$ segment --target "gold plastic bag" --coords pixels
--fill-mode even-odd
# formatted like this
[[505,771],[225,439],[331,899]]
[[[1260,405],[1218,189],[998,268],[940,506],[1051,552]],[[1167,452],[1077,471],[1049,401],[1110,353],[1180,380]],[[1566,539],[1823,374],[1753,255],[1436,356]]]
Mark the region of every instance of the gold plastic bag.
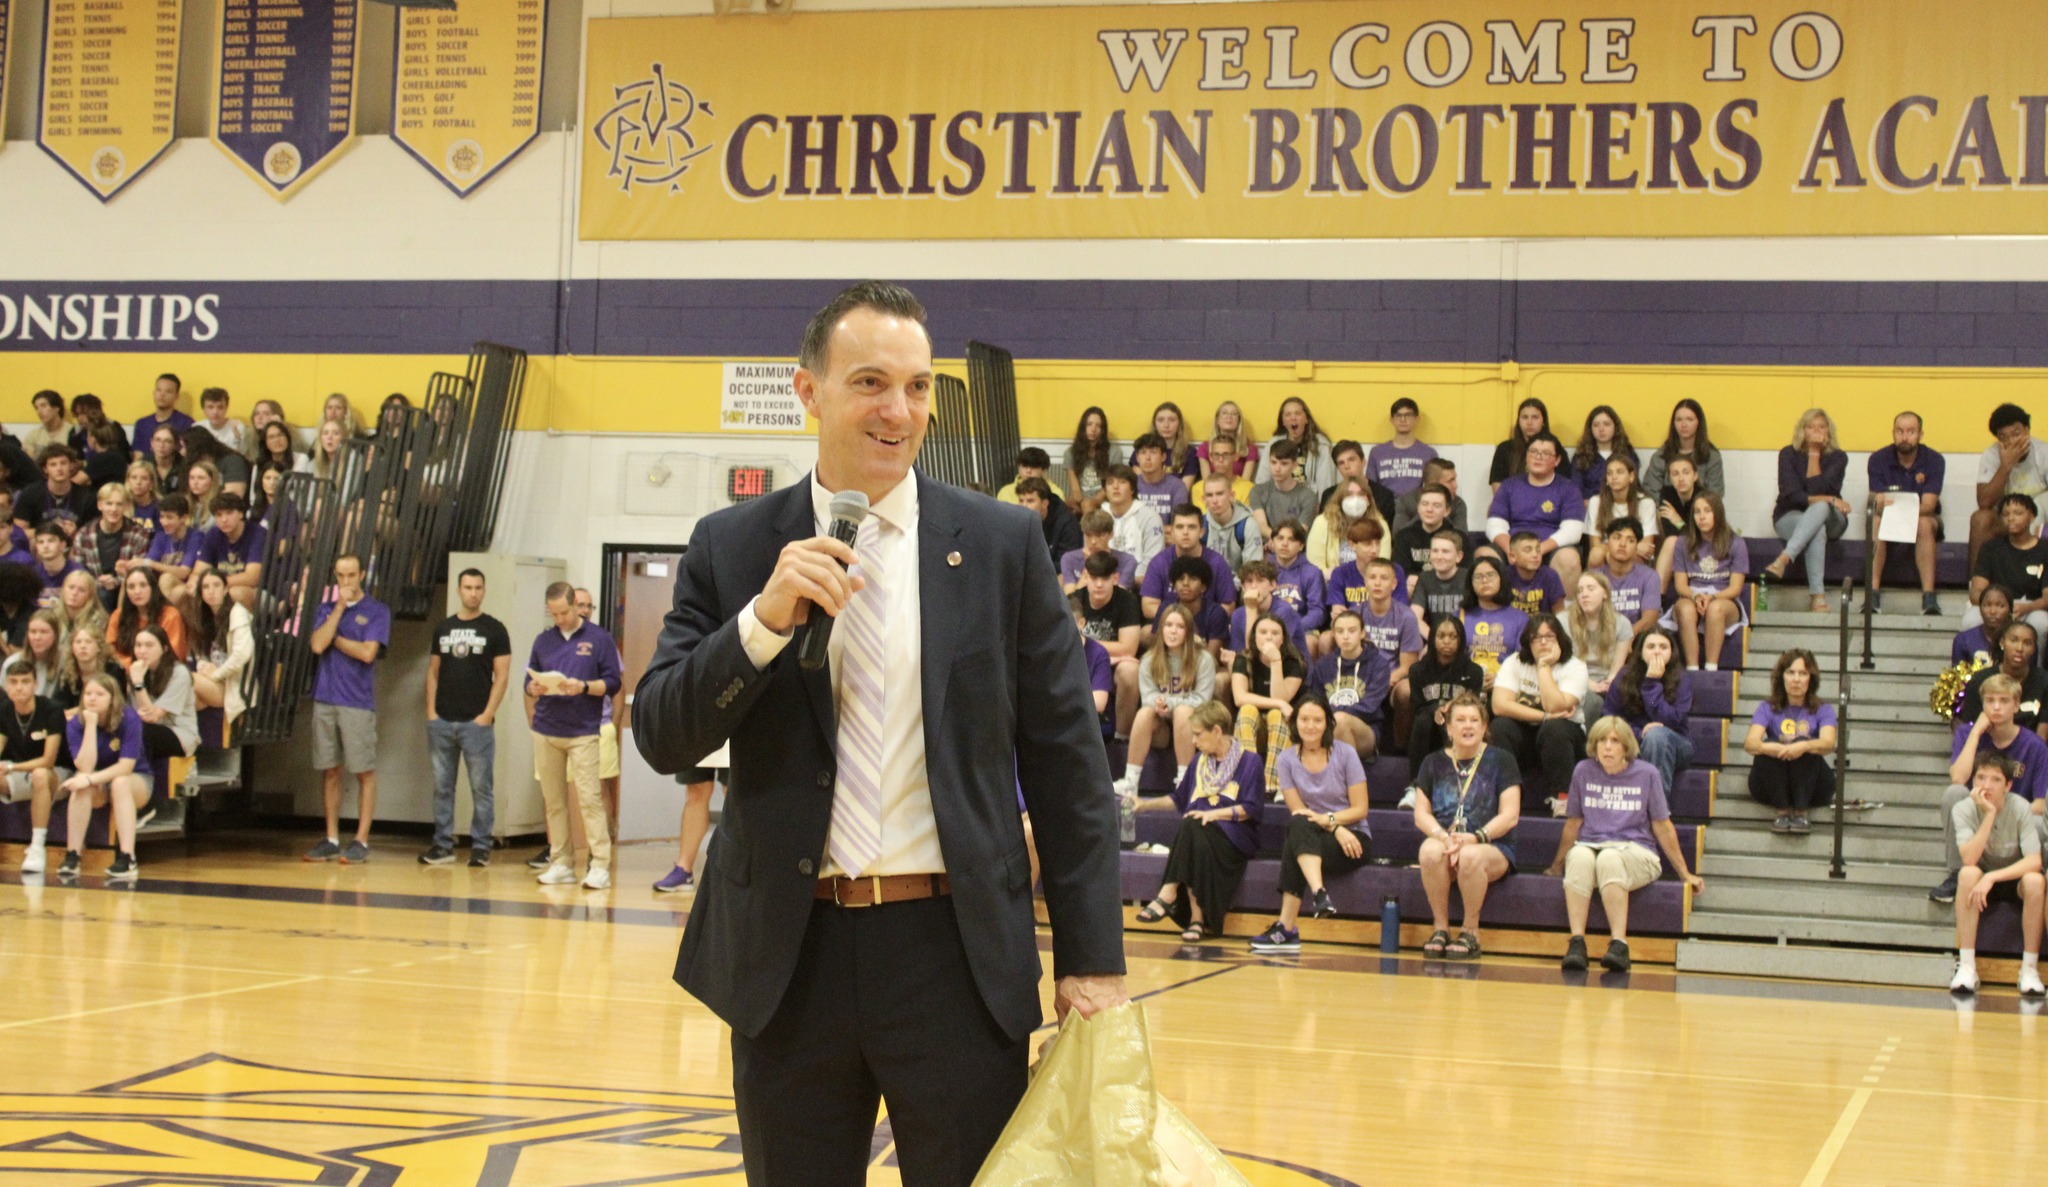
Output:
[[1140,1007],[1127,1003],[1085,1019],[1071,1012],[1032,1070],[1030,1087],[974,1181],[974,1187],[1250,1187],[1249,1181],[1154,1087],[1146,1024]]

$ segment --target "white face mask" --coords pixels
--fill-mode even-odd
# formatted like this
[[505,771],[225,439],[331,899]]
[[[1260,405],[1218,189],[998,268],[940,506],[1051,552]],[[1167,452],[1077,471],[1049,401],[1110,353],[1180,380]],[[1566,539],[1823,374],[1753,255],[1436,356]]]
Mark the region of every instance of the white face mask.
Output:
[[1344,498],[1340,504],[1341,509],[1345,515],[1355,519],[1363,516],[1368,510],[1368,500],[1362,496],[1352,495]]

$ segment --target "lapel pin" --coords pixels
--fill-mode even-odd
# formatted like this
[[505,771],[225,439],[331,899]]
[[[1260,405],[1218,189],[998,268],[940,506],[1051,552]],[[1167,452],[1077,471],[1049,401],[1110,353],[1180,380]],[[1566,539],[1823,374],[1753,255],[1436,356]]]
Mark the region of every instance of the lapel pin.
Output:
[[960,566],[962,562],[962,556],[958,551],[948,552],[946,559],[949,566],[954,567]]

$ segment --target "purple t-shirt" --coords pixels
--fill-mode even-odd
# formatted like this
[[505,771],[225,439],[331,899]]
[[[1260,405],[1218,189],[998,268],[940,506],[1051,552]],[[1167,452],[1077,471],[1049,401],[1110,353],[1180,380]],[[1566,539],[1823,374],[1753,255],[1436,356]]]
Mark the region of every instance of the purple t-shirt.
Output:
[[[1159,599],[1162,606],[1176,598],[1168,580],[1168,574],[1177,553],[1169,546],[1153,557],[1146,570],[1140,589],[1140,596]],[[1203,550],[1203,559],[1207,561],[1211,572],[1211,582],[1205,597],[1205,604],[1218,605],[1237,602],[1237,590],[1227,562],[1221,555],[1205,546]]]
[[[319,658],[313,690],[315,702],[375,711],[374,663],[362,661],[346,654],[338,646],[330,646]],[[335,638],[378,644],[379,656],[390,641],[391,612],[383,603],[365,595],[356,604],[341,611],[343,616]],[[328,602],[322,606],[315,625],[316,631],[340,608],[338,602]]]
[[1397,602],[1391,602],[1385,614],[1375,614],[1368,602],[1352,607],[1362,620],[1367,641],[1375,648],[1385,654],[1391,665],[1398,665],[1403,652],[1420,654],[1424,647],[1423,635],[1412,611]]
[[1608,578],[1611,588],[1611,603],[1617,613],[1633,623],[1645,613],[1660,610],[1662,598],[1661,582],[1655,570],[1644,564],[1636,563],[1625,576],[1617,577],[1609,566],[1595,570]]
[[1838,724],[1834,704],[1822,701],[1816,710],[1789,704],[1784,710],[1773,710],[1767,700],[1760,703],[1752,716],[1752,724],[1764,727],[1767,741],[1789,743],[1816,738],[1822,728],[1834,727]]
[[53,573],[38,559],[30,566],[39,579],[45,592],[53,591],[59,588],[67,577],[73,572],[83,571],[82,566],[67,559],[59,569]]
[[527,668],[536,673],[554,672],[586,682],[602,680],[606,687],[606,696],[538,696],[532,726],[534,732],[547,737],[574,738],[599,734],[602,721],[602,702],[618,691],[622,676],[618,647],[612,636],[603,628],[586,620],[567,638],[552,624],[536,635]]
[[[120,712],[120,720],[114,729],[102,732],[97,740],[100,751],[96,759],[95,771],[101,771],[125,759],[134,759],[139,773],[149,773],[150,767],[143,740],[142,721],[132,708],[124,706]],[[83,713],[70,719],[66,727],[69,753],[75,757],[83,743],[85,721]]]
[[1463,612],[1462,619],[1467,633],[1470,657],[1490,676],[1496,675],[1505,658],[1517,650],[1521,635],[1528,624],[1528,615],[1511,606],[1490,610],[1468,609]]
[[1333,649],[1315,661],[1305,680],[1305,688],[1321,692],[1333,710],[1371,721],[1377,721],[1385,704],[1393,663],[1376,647],[1364,647],[1356,659],[1345,658],[1340,650]]
[[[1278,618],[1286,629],[1288,637],[1297,651],[1305,657],[1307,653],[1304,624],[1290,605],[1280,599],[1277,594],[1270,603],[1270,616]],[[1245,651],[1245,638],[1247,608],[1240,605],[1231,615],[1226,650],[1236,653]]]
[[153,562],[160,562],[179,567],[189,567],[196,563],[198,550],[204,534],[188,530],[182,540],[175,539],[160,527],[152,539],[146,558]]
[[[1087,555],[1085,549],[1075,549],[1063,554],[1060,560],[1060,578],[1063,585],[1079,584],[1083,577],[1083,568]],[[1133,588],[1136,583],[1136,558],[1122,550],[1110,549],[1111,554],[1117,559],[1118,567],[1117,584],[1125,588]]]
[[[1369,601],[1365,578],[1356,560],[1344,562],[1333,569],[1325,588],[1325,600],[1332,617],[1338,608],[1348,608],[1359,612]],[[1396,563],[1392,599],[1398,605],[1406,606],[1410,601],[1406,571]]]
[[1424,465],[1439,455],[1431,446],[1418,441],[1411,446],[1401,447],[1390,442],[1373,446],[1368,455],[1367,474],[1371,480],[1386,488],[1398,498],[1413,492],[1421,486]]
[[[1113,667],[1111,659],[1106,650],[1099,642],[1083,637],[1083,644],[1092,692],[1113,693]],[[1105,702],[1105,708],[1099,715],[1103,734],[1108,737],[1113,731],[1114,725],[1112,717],[1114,705],[1113,699]]]
[[[1987,734],[1979,740],[1977,752],[1979,756],[1993,752],[2001,754],[2020,766],[2020,776],[2012,783],[2011,791],[2032,802],[2048,793],[2048,745],[2032,730],[2020,728],[2011,743],[2004,747],[1997,746]],[[1958,722],[1952,742],[1950,762],[1958,756],[1974,723]]]
[[1187,484],[1180,476],[1170,473],[1163,473],[1159,483],[1151,483],[1139,475],[1134,486],[1136,500],[1144,503],[1157,512],[1163,525],[1170,526],[1173,508],[1190,502]]
[[250,565],[261,563],[266,541],[266,532],[260,525],[246,524],[239,540],[229,541],[219,526],[209,527],[201,534],[194,563],[205,562],[226,576],[238,574]]
[[1610,775],[1598,761],[1590,758],[1579,762],[1574,770],[1567,795],[1566,818],[1583,820],[1578,839],[1581,843],[1600,844],[1622,841],[1635,843],[1656,853],[1657,847],[1650,827],[1652,821],[1669,819],[1670,813],[1662,778],[1655,767],[1639,758],[1632,760],[1619,775]]
[[5,553],[0,555],[0,563],[9,563],[32,567],[36,566],[36,560],[33,553],[16,547]]
[[1256,854],[1258,823],[1266,793],[1263,762],[1255,751],[1244,750],[1232,771],[1215,780],[1206,779],[1205,773],[1212,761],[1199,753],[1172,794],[1176,809],[1183,813],[1197,809],[1210,810],[1241,805],[1247,809],[1248,820],[1228,821],[1209,826],[1219,828],[1238,850],[1248,856]]
[[1982,626],[1959,632],[1953,639],[1951,651],[1951,664],[1969,661],[1990,664],[1996,662],[1997,649],[1993,647]]
[[159,427],[168,426],[182,438],[184,432],[195,424],[194,418],[183,412],[174,409],[168,418],[160,421],[154,412],[136,420],[132,435],[133,451],[144,458],[151,456],[151,439]]
[[1540,487],[1531,484],[1526,475],[1515,475],[1506,480],[1495,494],[1488,513],[1489,519],[1504,519],[1509,523],[1509,534],[1527,531],[1547,539],[1556,534],[1565,523],[1583,521],[1585,514],[1584,499],[1575,483],[1567,477],[1554,474],[1550,482]]
[[1693,593],[1715,593],[1729,588],[1732,574],[1748,574],[1749,560],[1746,543],[1740,536],[1734,536],[1728,557],[1717,557],[1709,553],[1694,557],[1689,540],[1683,537],[1677,538],[1672,559],[1673,574],[1682,573],[1686,575]]
[[[1366,782],[1366,775],[1358,753],[1350,744],[1334,740],[1322,771],[1310,772],[1301,761],[1298,746],[1289,747],[1277,761],[1279,783],[1282,788],[1293,788],[1298,793],[1303,805],[1318,817],[1351,809],[1348,787]],[[1348,826],[1359,833],[1369,837],[1369,826],[1364,818]]]
[[1534,576],[1525,577],[1516,566],[1510,565],[1507,570],[1507,586],[1510,604],[1532,617],[1540,613],[1552,612],[1554,607],[1564,600],[1565,594],[1560,574],[1546,564],[1540,566]]

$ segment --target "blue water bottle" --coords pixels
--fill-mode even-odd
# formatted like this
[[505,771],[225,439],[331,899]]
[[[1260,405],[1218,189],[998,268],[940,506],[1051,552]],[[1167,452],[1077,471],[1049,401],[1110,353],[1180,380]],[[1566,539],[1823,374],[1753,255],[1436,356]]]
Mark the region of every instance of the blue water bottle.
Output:
[[1400,946],[1400,908],[1398,896],[1390,894],[1383,896],[1380,921],[1381,925],[1380,950],[1386,954],[1398,953]]

